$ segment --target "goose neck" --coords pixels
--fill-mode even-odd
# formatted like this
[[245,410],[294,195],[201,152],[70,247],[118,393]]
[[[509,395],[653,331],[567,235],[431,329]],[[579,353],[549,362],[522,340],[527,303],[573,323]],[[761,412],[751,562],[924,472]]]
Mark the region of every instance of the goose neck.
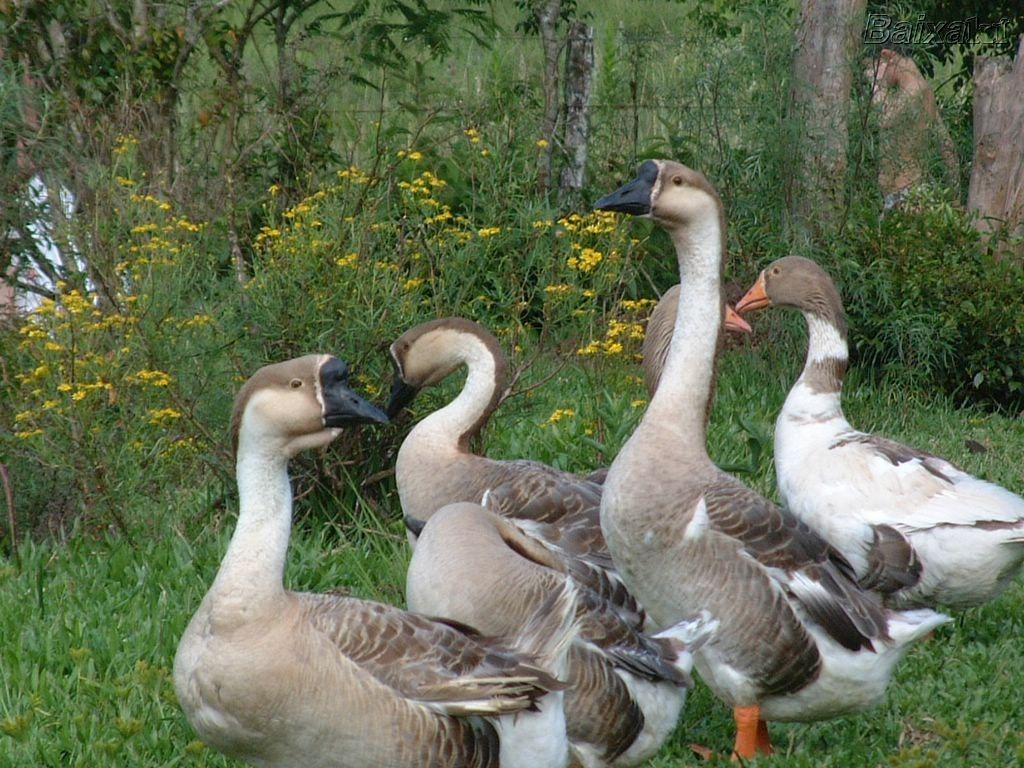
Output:
[[504,385],[503,376],[504,370],[494,354],[483,341],[474,336],[465,335],[466,342],[459,351],[458,362],[467,366],[467,377],[459,395],[448,404],[423,419],[411,432],[405,443],[428,446],[432,450],[467,452],[471,439],[483,429],[497,405]]
[[676,438],[690,453],[706,456],[706,425],[714,387],[715,364],[724,312],[721,284],[723,253],[724,226],[720,209],[717,216],[707,216],[687,228],[672,233],[680,270],[679,304],[673,334],[660,383],[644,419],[675,432]]
[[817,313],[804,312],[808,333],[808,350],[803,371],[798,381],[824,402],[818,404],[819,409],[827,399],[838,412],[843,381],[849,360],[848,345],[845,324],[841,321],[837,323]]
[[285,562],[292,520],[292,495],[286,457],[262,448],[242,435],[236,467],[239,496],[239,517],[226,554],[211,591],[245,596],[250,600],[282,594]]

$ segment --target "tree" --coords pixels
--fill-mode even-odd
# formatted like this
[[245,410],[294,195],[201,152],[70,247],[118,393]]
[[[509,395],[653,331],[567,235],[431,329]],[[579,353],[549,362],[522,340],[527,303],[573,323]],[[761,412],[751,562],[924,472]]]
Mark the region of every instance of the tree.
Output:
[[848,117],[855,56],[863,24],[866,0],[802,0],[801,16],[797,29],[790,102],[794,136],[793,147],[795,156],[789,192],[789,212],[796,230],[806,235],[835,224],[843,205],[848,142]]

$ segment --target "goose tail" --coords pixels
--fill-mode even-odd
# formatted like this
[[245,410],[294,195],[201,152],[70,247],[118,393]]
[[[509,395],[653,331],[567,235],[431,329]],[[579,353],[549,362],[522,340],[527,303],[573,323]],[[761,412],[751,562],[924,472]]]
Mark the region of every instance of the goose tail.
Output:
[[675,661],[671,664],[688,679],[693,666],[693,653],[705,644],[718,627],[719,623],[708,611],[704,610],[695,616],[684,620],[654,635],[656,639],[667,641],[675,653]]
[[939,626],[952,621],[950,616],[928,609],[914,609],[916,610],[893,611],[888,618],[888,630],[895,646],[899,647],[907,645],[925,636]]

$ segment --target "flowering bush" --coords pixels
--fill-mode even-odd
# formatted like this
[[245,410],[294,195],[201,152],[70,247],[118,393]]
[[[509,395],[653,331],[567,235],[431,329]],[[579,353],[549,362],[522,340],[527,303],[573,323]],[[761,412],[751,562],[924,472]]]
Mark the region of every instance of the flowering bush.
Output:
[[[432,158],[412,147],[393,152],[394,163],[380,170],[345,167],[304,197],[289,203],[276,183],[267,189],[243,274],[231,258],[222,222],[194,221],[169,201],[146,192],[130,172],[131,142],[123,139],[116,148],[109,193],[113,205],[107,238],[116,244],[112,296],[88,284],[55,286],[55,295],[18,320],[12,332],[16,350],[10,361],[14,382],[2,395],[9,417],[0,433],[4,453],[28,466],[43,465],[92,520],[131,527],[119,512],[124,497],[159,493],[167,486],[212,472],[229,478],[232,462],[225,427],[232,397],[240,382],[261,364],[312,351],[332,352],[352,361],[357,385],[371,397],[382,398],[390,373],[382,349],[411,324],[437,316],[464,315],[494,329],[509,352],[542,345],[563,349],[575,359],[599,359],[637,352],[643,331],[638,321],[649,304],[631,299],[640,244],[613,214],[594,212],[557,216],[536,204],[527,178],[510,187],[511,174],[496,159],[513,153],[489,143],[482,128],[468,127],[445,158]],[[383,467],[394,432],[376,431],[339,448],[346,458],[369,461],[367,473]],[[43,483],[19,505],[33,518],[39,516],[47,498]],[[333,495],[356,492],[354,484],[337,475]]]

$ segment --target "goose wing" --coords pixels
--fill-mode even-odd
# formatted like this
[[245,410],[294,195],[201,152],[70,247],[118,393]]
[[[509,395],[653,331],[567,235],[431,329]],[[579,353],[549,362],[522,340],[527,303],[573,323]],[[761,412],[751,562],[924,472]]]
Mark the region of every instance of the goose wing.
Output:
[[679,652],[688,650],[666,638],[652,637],[642,632],[640,627],[624,620],[617,608],[592,591],[582,590],[578,600],[578,618],[580,625],[580,639],[617,668],[649,681],[667,681],[679,686],[689,687],[693,682],[686,670],[675,665]]
[[540,463],[526,460],[502,461],[498,476],[492,479],[487,494],[485,506],[504,516],[548,522],[555,522],[567,514],[599,508],[602,489],[599,484]]
[[1024,499],[1001,487],[969,475],[944,459],[880,436],[857,432],[852,432],[840,436],[830,447],[848,468],[841,479],[848,485],[857,486],[855,495],[865,508],[862,515],[869,523],[889,525],[903,533],[913,533],[939,527],[965,526],[1003,532],[1019,528],[1024,532]]
[[787,511],[771,503],[730,476],[722,474],[705,492],[703,498],[709,526],[739,542],[743,552],[765,568],[790,598],[799,603],[809,617],[839,643],[850,650],[871,649],[873,639],[888,639],[885,613],[875,597],[862,591],[856,584],[853,568],[845,558],[805,524]]
[[332,642],[339,652],[401,696],[445,715],[499,715],[533,708],[537,700],[547,692],[563,688],[562,684],[537,666],[533,659],[511,650],[496,640],[482,637],[470,628],[455,623],[431,619],[383,604],[330,595],[305,595],[305,610],[308,621]]
[[[511,520],[494,515],[495,527],[505,543],[520,556],[553,571],[570,577],[585,590],[591,592],[619,614],[622,620],[637,628],[642,627],[645,619],[644,611],[634,597],[629,593],[611,562],[610,556],[595,558],[585,554],[581,555],[562,547],[564,532],[561,525],[537,523],[532,521]],[[599,520],[592,520],[590,525],[596,525],[596,533],[600,536]]]

